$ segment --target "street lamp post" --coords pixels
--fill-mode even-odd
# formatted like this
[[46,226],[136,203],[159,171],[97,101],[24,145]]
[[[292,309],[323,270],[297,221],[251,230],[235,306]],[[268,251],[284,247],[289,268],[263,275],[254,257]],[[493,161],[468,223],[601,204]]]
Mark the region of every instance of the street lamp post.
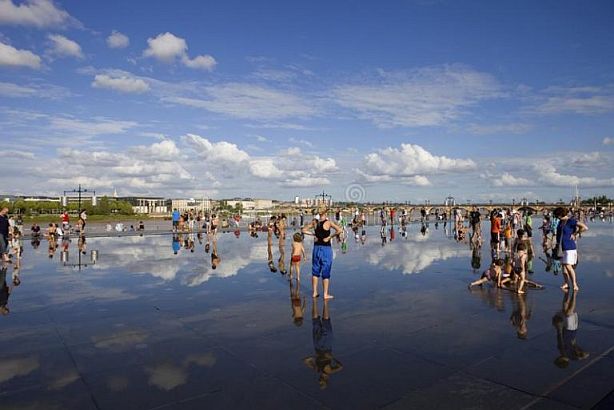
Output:
[[[88,192],[88,190],[82,188],[81,184],[79,184],[77,189],[70,190],[62,192],[65,198],[67,193],[78,193],[78,213],[82,212],[81,211],[81,203],[82,195],[80,194]],[[93,192],[94,198],[96,194],[95,190]],[[68,203],[66,203],[67,207]]]

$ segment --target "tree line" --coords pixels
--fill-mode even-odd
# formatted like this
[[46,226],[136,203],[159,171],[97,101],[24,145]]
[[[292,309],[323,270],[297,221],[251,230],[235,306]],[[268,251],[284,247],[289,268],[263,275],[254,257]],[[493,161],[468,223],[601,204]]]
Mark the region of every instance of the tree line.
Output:
[[[0,208],[5,207],[9,208],[12,214],[20,214],[30,216],[45,214],[59,214],[65,210],[72,214],[79,213],[78,202],[69,202],[65,208],[60,202],[44,201],[26,201],[22,199],[17,199],[13,201],[0,201]],[[114,214],[125,215],[133,215],[132,205],[127,201],[115,200],[104,196],[98,199],[96,206],[93,206],[90,199],[82,200],[81,204],[81,208],[86,210],[89,215],[110,215]]]

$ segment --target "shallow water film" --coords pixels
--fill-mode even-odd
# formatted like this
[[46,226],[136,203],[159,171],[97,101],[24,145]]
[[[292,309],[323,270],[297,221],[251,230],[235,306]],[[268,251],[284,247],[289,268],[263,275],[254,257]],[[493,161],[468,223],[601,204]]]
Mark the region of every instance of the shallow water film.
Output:
[[594,222],[579,241],[578,292],[566,293],[559,289],[563,279],[541,250],[539,233],[533,239],[536,252],[529,278],[545,287],[522,295],[487,284],[468,289],[467,285],[478,278],[491,262],[488,245],[472,250],[467,242],[458,242],[443,224],[411,225],[406,233],[371,226],[364,236],[335,244],[330,288],[335,299],[311,298],[311,239],[305,238],[307,260],[302,263],[300,281],[290,280],[292,230],[283,238],[267,238],[267,233],[219,233],[216,238],[166,234],[61,239],[54,245],[42,238],[40,244],[24,241],[22,259],[3,266],[0,281],[7,311],[0,318],[0,408],[148,409],[153,408],[500,408],[612,408],[614,383],[614,223]]

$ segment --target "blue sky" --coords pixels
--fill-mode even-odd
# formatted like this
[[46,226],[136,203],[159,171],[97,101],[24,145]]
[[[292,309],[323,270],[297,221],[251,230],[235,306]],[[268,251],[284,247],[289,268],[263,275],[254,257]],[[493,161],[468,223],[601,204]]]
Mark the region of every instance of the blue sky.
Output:
[[153,194],[177,197],[268,197],[291,200],[295,195],[310,197],[323,189],[343,200],[351,187],[360,186],[359,196],[366,201],[393,200],[438,201],[450,194],[462,200],[569,199],[575,183],[583,196],[603,193],[614,197],[614,18],[614,6],[610,1],[576,2],[407,1],[263,2],[152,2],[146,1],[112,2],[0,0],[0,134],[4,175],[2,193],[55,194],[81,183],[102,193]]

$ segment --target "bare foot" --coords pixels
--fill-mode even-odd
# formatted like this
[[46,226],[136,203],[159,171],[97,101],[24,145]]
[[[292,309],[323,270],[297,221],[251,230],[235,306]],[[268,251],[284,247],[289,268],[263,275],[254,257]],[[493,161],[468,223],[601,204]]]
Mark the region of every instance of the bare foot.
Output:
[[521,294],[525,294],[525,291],[519,291],[516,293]]
[[324,298],[325,300],[332,299],[335,297],[333,295],[327,294],[329,295],[324,295]]
[[561,289],[566,290],[569,288],[568,284],[563,284],[561,287]]
[[581,289],[577,286],[578,285],[574,286],[573,290],[574,288],[574,291],[578,291]]
[[318,298],[319,296],[319,294],[315,293],[313,293],[312,296],[314,298]]

